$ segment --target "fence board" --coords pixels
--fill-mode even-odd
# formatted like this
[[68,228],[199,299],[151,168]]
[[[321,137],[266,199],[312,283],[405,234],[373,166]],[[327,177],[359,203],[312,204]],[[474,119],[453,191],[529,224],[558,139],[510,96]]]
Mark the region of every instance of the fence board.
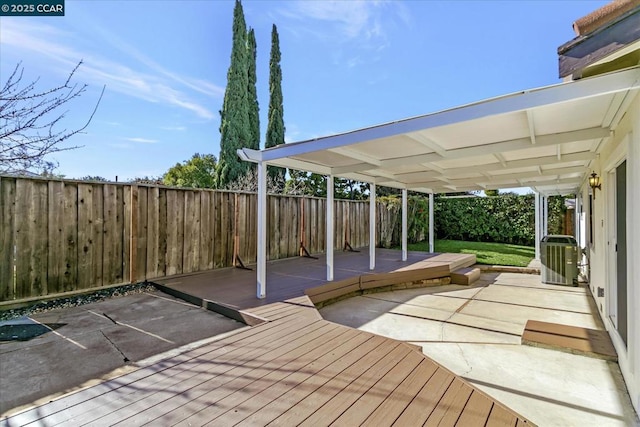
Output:
[[48,183],[48,242],[47,293],[58,293],[64,290],[63,280],[65,267],[64,228],[64,182],[60,181],[49,181]]
[[93,247],[93,251],[91,271],[91,287],[101,286],[104,285],[103,280],[103,247],[104,223],[103,186],[99,184],[91,186],[92,190],[93,202],[91,206],[92,210],[92,215],[91,239]]
[[123,187],[105,183],[103,190],[103,195],[104,217],[103,228],[104,232],[103,237],[103,283],[106,285],[119,283],[123,283],[123,250],[124,222]]
[[138,209],[139,197],[139,190],[137,185],[132,185],[130,193],[130,206],[129,225],[130,223],[129,232],[129,272],[129,281],[133,283],[138,282],[138,264],[137,260],[138,256],[138,244],[137,246],[138,236],[139,208]]
[[280,232],[280,238],[278,241],[278,258],[284,258],[288,256],[288,241],[289,237],[287,230],[288,230],[287,223],[289,215],[289,210],[288,199],[285,197],[274,197],[279,204],[279,215],[276,220],[274,220],[278,222],[278,228]]
[[16,184],[16,211],[22,213],[17,216],[15,223],[16,231],[15,245],[16,267],[16,297],[21,298],[30,296],[30,285],[29,281],[30,271],[31,247],[29,239],[30,237],[30,202],[32,198],[33,188],[33,183],[29,181],[18,180]]
[[15,299],[16,295],[14,276],[15,259],[14,252],[15,242],[16,182],[15,178],[0,177],[0,278],[0,300],[2,301]]
[[72,183],[66,182],[64,188],[64,239],[65,237],[64,250],[65,268],[63,282],[63,289],[65,292],[75,290],[77,286],[78,278],[79,249],[78,238],[78,187],[76,183]]
[[200,220],[199,216],[200,210],[200,199],[194,191],[184,191],[184,242],[183,265],[183,273],[188,273],[197,271],[199,263],[199,255],[200,243],[199,239],[200,229]]
[[225,256],[226,262],[224,266],[231,266],[233,263],[233,253],[234,245],[233,232],[235,229],[234,225],[235,205],[235,195],[232,193],[225,193],[225,213],[226,223],[228,224],[226,229],[232,231],[227,237],[226,241]]
[[318,238],[317,237],[318,245],[315,252],[324,252],[326,249],[326,236],[325,232],[326,228],[326,199],[316,199],[317,203],[317,229],[314,229],[314,234],[317,234]]
[[288,233],[290,237],[289,241],[289,245],[287,253],[287,257],[294,257],[298,255],[299,239],[299,214],[300,206],[297,198],[291,197],[289,199],[290,212]]
[[47,184],[42,182],[18,180],[16,184],[16,214],[15,226],[16,234],[16,297],[21,298],[46,292],[47,246],[47,216],[46,212],[47,196]]
[[276,197],[271,196],[267,196],[267,203],[269,210],[267,220],[267,233],[270,237],[268,244],[267,259],[277,259],[279,256],[279,249],[280,231],[278,217],[279,219],[279,203]]
[[183,249],[184,227],[184,193],[177,190],[167,190],[167,262],[166,267],[167,275],[181,274],[183,271]]
[[92,230],[93,226],[93,221],[92,217],[93,211],[93,187],[89,184],[78,184],[78,269],[77,288],[80,289],[91,287],[93,252]]
[[237,195],[236,201],[237,205],[238,221],[237,219],[238,227],[237,233],[238,237],[238,254],[244,263],[248,263],[252,255],[251,254],[250,249],[252,237],[249,233],[250,227],[250,222],[257,217],[250,217],[250,200],[252,195],[242,193]]
[[211,217],[211,192],[207,191],[201,191],[199,195],[200,197],[200,228],[200,253],[198,266],[199,270],[213,269],[213,232]]
[[135,236],[135,269],[136,273],[135,280],[132,279],[132,282],[139,282],[144,280],[145,278],[147,268],[146,264],[147,258],[147,253],[148,211],[148,195],[149,187],[139,186],[137,188],[138,193],[137,206],[136,227],[137,225]]
[[147,189],[147,210],[146,215],[147,219],[146,234],[146,239],[147,243],[146,248],[146,270],[145,279],[155,278],[159,276],[158,269],[158,262],[159,240],[160,235],[159,226],[159,188],[155,187],[151,187]]
[[317,211],[318,207],[318,199],[309,199],[309,220],[308,225],[310,234],[310,238],[307,249],[312,253],[317,253],[319,245],[318,242],[318,233],[314,232],[314,230],[318,230],[318,215]]
[[132,280],[130,276],[131,270],[131,222],[132,209],[131,200],[132,186],[125,186],[123,189],[123,196],[122,200],[123,206],[123,230],[124,228],[123,237],[123,282],[128,283]]
[[222,193],[216,192],[212,194],[211,214],[213,229],[213,234],[212,238],[213,242],[213,252],[214,268],[218,268],[222,266],[222,245],[221,212],[221,207]]
[[167,189],[160,189],[158,195],[158,240],[157,263],[157,272],[159,277],[163,276],[167,274],[167,235],[168,231],[167,214]]
[[247,262],[252,263],[257,262],[257,222],[258,218],[257,205],[257,195],[252,195],[249,199],[250,206],[249,213],[249,227],[248,236],[249,240],[250,256]]

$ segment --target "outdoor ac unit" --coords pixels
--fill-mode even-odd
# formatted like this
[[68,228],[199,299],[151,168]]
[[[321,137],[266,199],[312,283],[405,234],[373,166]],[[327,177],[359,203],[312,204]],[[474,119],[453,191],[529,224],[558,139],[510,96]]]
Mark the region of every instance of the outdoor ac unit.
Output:
[[572,236],[560,235],[548,235],[543,238],[541,244],[541,279],[542,283],[564,285],[577,285],[578,267],[577,268],[578,256],[577,242]]

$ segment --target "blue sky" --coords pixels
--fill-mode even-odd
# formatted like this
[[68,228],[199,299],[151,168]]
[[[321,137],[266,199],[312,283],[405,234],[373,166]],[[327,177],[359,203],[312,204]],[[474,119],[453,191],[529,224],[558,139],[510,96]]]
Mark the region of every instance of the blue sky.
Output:
[[[500,95],[559,82],[557,70],[557,47],[574,37],[572,22],[607,3],[603,1],[279,1],[243,1],[246,23],[255,29],[258,47],[258,90],[263,144],[268,104],[268,70],[271,24],[278,25],[282,58],[284,108],[287,142],[304,140],[432,112]],[[75,81],[90,85],[83,97],[70,105],[64,126],[68,128],[80,127],[87,119],[104,84],[107,90],[96,114],[85,134],[75,136],[67,144],[83,147],[51,156],[59,165],[57,172],[72,178],[93,175],[122,180],[143,176],[157,176],[197,152],[219,154],[219,120],[230,57],[233,1],[66,0],[65,17],[0,17],[0,82],[4,82],[19,60],[23,63],[26,82],[40,77],[39,87],[44,88],[62,83],[77,61],[84,60]]]

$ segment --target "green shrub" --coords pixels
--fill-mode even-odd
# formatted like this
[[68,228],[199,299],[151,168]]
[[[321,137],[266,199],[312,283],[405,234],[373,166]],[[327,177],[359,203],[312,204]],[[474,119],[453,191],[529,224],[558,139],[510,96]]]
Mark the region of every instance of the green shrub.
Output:
[[[530,246],[535,245],[534,195],[522,195],[508,194],[493,197],[446,198],[437,196],[434,205],[434,230],[437,239],[503,243]],[[408,202],[408,242],[413,243],[428,239],[428,196],[410,196]],[[393,213],[393,231],[384,234],[392,239],[381,239],[381,244],[386,247],[399,245],[401,238],[401,217],[400,213],[401,199],[396,196],[387,196],[377,200]],[[549,234],[559,234],[564,233],[565,197],[549,197],[548,214]]]

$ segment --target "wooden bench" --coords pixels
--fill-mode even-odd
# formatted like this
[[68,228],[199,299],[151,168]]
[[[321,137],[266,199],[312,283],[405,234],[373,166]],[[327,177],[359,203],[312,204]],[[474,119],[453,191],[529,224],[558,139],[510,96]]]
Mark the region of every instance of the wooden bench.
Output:
[[539,347],[555,349],[572,353],[613,361],[617,361],[617,355],[607,331],[591,329],[551,323],[529,320],[526,325],[522,337],[522,343],[528,345]]
[[327,283],[317,287],[306,289],[305,293],[317,307],[346,298],[376,291],[387,291],[446,284],[450,281],[449,265],[443,264],[430,267],[384,273],[364,274],[343,280]]
[[461,285],[470,285],[477,281],[480,277],[482,271],[478,268],[470,267],[464,267],[466,268],[461,268],[451,273],[451,283]]

